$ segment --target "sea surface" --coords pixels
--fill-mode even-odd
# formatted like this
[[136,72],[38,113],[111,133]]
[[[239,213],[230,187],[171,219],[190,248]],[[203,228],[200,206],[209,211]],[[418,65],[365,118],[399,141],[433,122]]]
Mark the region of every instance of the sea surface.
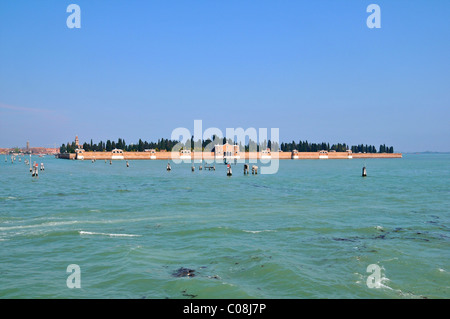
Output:
[[[166,171],[167,161],[129,161],[130,167],[123,161],[75,161],[33,156],[32,160],[45,165],[38,178],[33,178],[24,162],[27,156],[12,164],[9,157],[0,156],[0,298],[149,298],[153,299],[174,298],[234,298],[450,298],[450,154],[404,154],[402,159],[298,160],[281,160],[278,173],[270,175],[243,175],[243,163],[232,164],[233,176],[227,177],[224,163],[215,163],[216,170],[191,171],[191,164],[172,164],[172,171]],[[79,273],[68,271],[68,265],[78,265]],[[68,281],[80,283],[80,288],[69,288]],[[367,167],[367,177],[360,176],[363,165]],[[372,272],[378,266],[379,274]]]

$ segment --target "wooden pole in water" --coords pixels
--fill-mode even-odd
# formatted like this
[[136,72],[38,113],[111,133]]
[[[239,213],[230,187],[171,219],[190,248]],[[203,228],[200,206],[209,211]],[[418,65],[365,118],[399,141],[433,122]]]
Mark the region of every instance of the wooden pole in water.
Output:
[[366,177],[367,175],[366,171],[366,167],[364,166],[362,169],[362,177]]
[[38,175],[38,164],[36,163],[35,162],[32,173],[32,177],[37,177]]
[[232,172],[230,164],[227,164],[227,176],[232,176]]

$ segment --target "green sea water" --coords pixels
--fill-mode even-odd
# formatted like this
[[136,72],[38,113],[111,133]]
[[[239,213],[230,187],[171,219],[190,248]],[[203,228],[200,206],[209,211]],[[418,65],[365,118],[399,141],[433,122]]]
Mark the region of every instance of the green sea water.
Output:
[[[23,162],[0,159],[0,298],[262,298],[450,298],[450,154],[404,154],[402,159],[300,160],[281,160],[278,173],[271,175],[243,175],[243,164],[232,165],[233,176],[227,178],[225,165],[217,163],[215,171],[190,171],[191,164],[172,164],[172,171],[166,172],[166,161],[129,161],[131,167],[126,167],[125,161],[103,162],[61,160],[48,156],[32,160],[45,163],[45,170],[34,179]],[[71,263],[79,266],[81,288],[68,288],[67,280],[71,273],[66,269]],[[381,269],[377,287],[369,288],[367,281],[372,273],[366,270],[373,263]],[[173,276],[180,267],[191,269],[196,276]],[[368,177],[361,177],[361,168],[366,165]]]

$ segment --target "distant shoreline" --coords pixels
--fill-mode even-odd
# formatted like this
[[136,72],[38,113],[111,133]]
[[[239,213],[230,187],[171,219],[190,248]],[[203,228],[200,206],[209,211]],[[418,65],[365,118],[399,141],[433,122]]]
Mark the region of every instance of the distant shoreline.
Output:
[[0,154],[3,155],[8,155],[11,153],[17,154],[36,155],[44,154],[47,155],[55,155],[59,153],[59,148],[34,147],[26,149],[27,148],[0,148]]
[[253,159],[260,159],[264,160],[273,159],[339,159],[366,158],[402,158],[402,153],[362,153],[340,152],[322,152],[274,152],[270,153],[254,152],[242,152],[238,155],[229,157],[217,156],[212,152],[194,152],[190,153],[170,152],[123,152],[119,153],[107,152],[86,152],[58,154],[57,157],[61,159],[80,160],[220,160],[221,162],[225,160],[229,161]]

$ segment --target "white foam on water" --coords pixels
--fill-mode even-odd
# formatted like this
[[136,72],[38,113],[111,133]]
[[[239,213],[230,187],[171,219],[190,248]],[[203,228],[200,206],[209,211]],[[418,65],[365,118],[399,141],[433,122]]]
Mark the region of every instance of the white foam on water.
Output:
[[111,224],[129,222],[139,222],[149,220],[152,218],[138,218],[136,219],[126,219],[104,220],[87,220],[83,221],[75,220],[68,221],[46,222],[38,224],[23,225],[19,225],[7,227],[0,227],[0,231],[6,231],[15,230],[20,229],[18,230],[33,228],[43,228],[48,227],[63,226],[77,224]]
[[0,200],[5,201],[15,200],[18,198],[13,196],[12,196],[9,196],[5,197],[0,197]]
[[26,229],[33,228],[48,227],[61,226],[75,224],[79,222],[77,221],[65,221],[63,222],[50,222],[39,224],[26,225],[16,226],[4,227],[0,227],[0,231],[6,231],[20,229]]
[[383,260],[381,261],[383,262],[387,262],[395,260],[398,260],[398,257],[394,257],[389,259]]
[[243,232],[251,233],[255,233],[268,232],[272,232],[275,230],[261,230],[255,231],[247,230],[243,230]]
[[391,290],[395,290],[394,289],[384,284],[385,283],[390,281],[390,279],[386,277],[382,277],[379,282],[377,286],[376,284],[376,288],[383,288]]
[[[408,292],[404,292],[400,289],[395,289],[387,285],[388,282],[390,282],[390,279],[384,276],[380,277],[380,281],[375,284],[374,288],[377,289],[384,289],[389,290],[398,294],[403,297],[408,298],[420,298],[420,296],[415,295],[412,293]],[[356,283],[360,284],[363,282],[358,280]],[[382,270],[385,271],[384,267],[381,267]]]
[[93,232],[83,231],[79,231],[79,234],[82,235],[99,235],[113,237],[141,237],[141,235],[129,234],[121,234],[107,233]]

